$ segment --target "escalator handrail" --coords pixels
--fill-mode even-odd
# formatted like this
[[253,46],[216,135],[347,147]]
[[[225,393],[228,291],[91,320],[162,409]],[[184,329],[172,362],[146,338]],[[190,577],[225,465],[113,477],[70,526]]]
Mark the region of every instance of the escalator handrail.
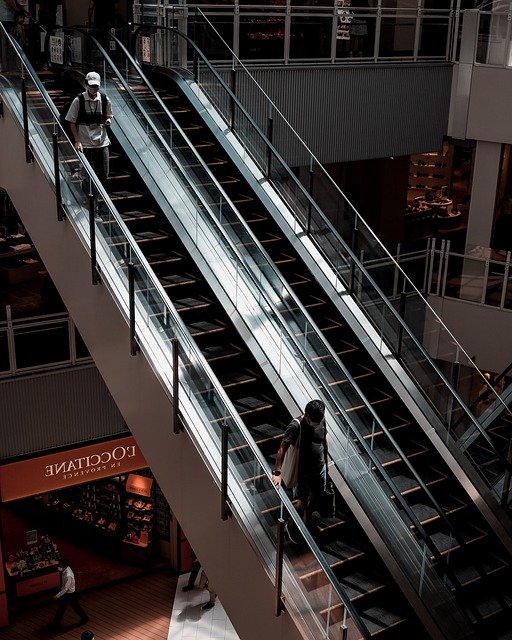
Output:
[[[419,536],[443,570],[453,584],[460,584],[456,576],[408,504],[403,498],[398,488],[378,459],[374,452],[352,422],[349,417],[343,416],[349,425],[350,430],[385,481],[395,498],[416,528]],[[389,431],[375,413],[371,405],[350,375],[343,366],[313,322],[308,318],[315,331],[349,380],[368,409],[387,435],[389,439],[417,482],[424,490],[436,512],[461,547],[465,547],[465,542],[453,527],[429,489],[410,464],[405,454],[391,436]],[[169,119],[173,121],[177,128],[181,129],[142,71],[138,69],[140,76],[144,81],[147,88],[159,102],[159,107],[167,112]],[[308,358],[302,346],[296,339],[292,332],[288,334],[303,355],[306,362]],[[115,67],[104,49],[90,33],[86,32],[100,49],[102,54],[108,58],[111,66]],[[331,387],[328,383],[323,385],[331,397],[331,406],[336,406],[336,399],[332,396]],[[118,73],[118,79],[137,101],[137,99]],[[282,284],[287,288],[294,300],[296,296],[289,288],[287,283],[281,279]],[[117,44],[123,49],[123,53],[132,58],[119,40]],[[272,300],[262,291],[270,307],[274,306]],[[304,315],[307,315],[298,299],[294,302],[301,307]],[[232,245],[232,250],[238,253],[236,247]],[[254,284],[258,287],[258,281],[253,279]],[[186,138],[184,132],[180,130],[181,135]],[[240,222],[245,225],[243,219],[239,217]],[[274,271],[275,269],[272,263],[268,260]],[[129,59],[132,65],[136,61]],[[252,232],[247,229],[248,233],[253,236]],[[243,256],[238,259],[243,262]],[[216,181],[215,177],[211,175],[212,179]],[[220,232],[225,233],[221,227]],[[318,373],[315,368],[314,375]],[[285,324],[284,329],[289,329]],[[217,224],[215,217],[213,222]],[[228,237],[227,241],[232,244]],[[164,141],[165,146],[168,142]]]
[[[496,447],[490,436],[457,393],[420,342],[410,331],[408,326],[398,313],[387,297],[383,293],[360,261],[340,236],[339,241],[350,255],[351,259],[363,273],[386,306],[388,311],[406,332],[417,348],[421,351],[422,355],[432,368],[469,420],[491,448],[504,467],[512,473],[512,465]],[[280,159],[283,166],[288,167],[277,151],[269,141],[215,69],[197,46],[188,36],[177,29],[160,25],[133,25],[137,27],[133,35],[133,41],[142,29],[160,29],[172,31],[185,39],[188,43],[202,59],[217,80],[242,112],[258,134],[276,157]],[[323,217],[323,221],[335,235],[339,236],[331,223],[324,215],[312,199],[294,174],[290,171],[289,176],[319,214]],[[460,351],[465,354],[471,363],[471,359],[438,317],[411,282],[416,293],[433,313],[440,325],[444,327]],[[406,275],[390,254],[386,251],[387,256],[391,263],[395,264],[407,281]],[[422,388],[411,378],[415,386],[427,400],[430,404],[433,400],[427,396]],[[475,366],[476,370],[492,392],[492,388],[479,369]],[[359,221],[365,224],[363,219],[356,212]],[[373,326],[372,318],[368,318],[370,322]],[[339,191],[342,196],[346,199],[343,193]],[[392,353],[394,350],[388,345]],[[364,307],[360,307],[364,313]]]
[[[463,547],[464,543],[449,521],[430,490],[418,474],[373,407],[324,336],[315,324],[299,299],[261,247],[261,253],[269,266],[293,302],[293,306],[299,308],[306,321],[314,330],[323,347],[341,371],[366,407],[375,422],[384,431],[395,450],[430,500],[439,516]],[[441,565],[445,564],[444,559],[409,506],[402,497],[398,488],[362,435],[352,421],[348,413],[342,416],[348,424],[352,433],[386,482],[400,504],[420,533],[420,536]],[[191,144],[182,130],[142,70],[138,68],[141,77],[154,99],[158,100],[159,108],[164,109],[185,140]],[[271,298],[249,271],[249,276],[265,299],[268,306],[273,309],[284,331],[290,330],[275,307]],[[331,406],[336,408],[338,400],[334,397],[329,380],[322,379],[322,374],[314,367],[314,375],[320,375],[324,391],[328,393],[331,399]],[[304,361],[311,362],[312,358],[297,339],[293,332],[288,332],[289,338],[300,352]],[[113,67],[115,66],[102,46],[89,32],[97,29],[84,30],[76,27],[74,29],[88,35]],[[238,249],[229,238],[225,238],[232,251],[241,263],[246,263]],[[123,51],[131,64],[137,64],[120,40],[113,36],[116,43]],[[246,232],[256,244],[260,243],[239,214],[239,221],[245,228]],[[118,79],[134,100],[139,101],[122,76],[118,73]],[[217,183],[217,189],[224,191],[198,154],[196,155],[208,172],[213,182]],[[160,135],[163,143],[171,153],[166,140]],[[220,226],[219,231],[225,235],[225,230]],[[229,202],[228,195],[224,194],[225,199]],[[233,204],[234,213],[238,213]],[[214,223],[218,224],[214,217]]]
[[[456,579],[452,574],[451,569],[445,565],[444,559],[438,551],[436,547],[409,506],[402,497],[398,489],[381,464],[373,451],[367,444],[365,440],[352,423],[350,419],[344,416],[350,427],[351,432],[358,441],[365,452],[372,461],[372,463],[379,471],[403,509],[408,515],[410,522],[414,523],[415,527],[426,546],[429,548],[439,564],[445,567],[445,572],[449,577],[453,584],[457,583]],[[77,31],[91,39],[100,52],[105,58],[116,73],[119,81],[130,96],[138,105],[140,109],[139,101],[116,68],[109,56],[102,46],[90,32],[92,30],[85,30],[75,27],[64,30],[70,32]],[[157,94],[145,76],[137,68],[137,71],[146,84],[146,88],[149,89],[157,98]],[[359,389],[355,389],[363,401],[373,413],[371,406]],[[432,502],[440,517],[444,520],[444,515],[432,496]],[[411,470],[412,473],[420,486],[425,486],[412,467]],[[394,444],[399,454],[405,461],[406,456],[398,447],[395,442]],[[303,349],[292,334],[290,334],[296,345],[303,354]],[[163,102],[159,98],[159,104],[160,108],[167,110]],[[332,406],[336,406],[336,399],[331,397]],[[330,385],[326,384],[324,387],[330,390]],[[271,300],[268,297],[268,303],[273,305]],[[169,115],[170,119],[174,120],[170,113]],[[453,538],[457,537],[455,530]],[[166,140],[162,142],[167,146]],[[375,416],[381,425],[382,424],[379,419]],[[387,431],[384,425],[382,425],[383,429]],[[124,46],[120,42],[119,46]],[[303,357],[307,360],[304,353]],[[129,61],[134,64],[133,60]],[[125,50],[125,54],[129,55]],[[253,281],[258,285],[257,281]],[[338,357],[334,357],[339,361]],[[345,373],[349,376],[348,372]],[[425,487],[428,494],[429,492]]]
[[[297,513],[291,501],[284,492],[279,492],[279,498],[287,512],[294,521],[303,536],[307,541],[316,560],[328,578],[331,585],[341,600],[360,631],[366,638],[370,639],[370,633],[342,587],[341,587],[332,570],[321,553],[319,553],[316,544]],[[214,375],[210,370],[210,381],[215,387],[216,393],[223,397],[226,406],[230,408],[230,416],[238,431],[244,438],[246,443],[271,483],[272,475],[268,464],[264,459],[260,451],[256,446],[252,438],[247,434],[245,425],[238,423],[237,414],[228,397],[224,397],[225,393],[218,383]],[[47,96],[46,91],[40,80],[35,73],[29,73],[53,115],[56,123],[65,135],[62,128],[58,111],[53,103]],[[168,309],[177,325],[180,325],[184,337],[188,336],[187,331],[178,314],[173,315],[173,308],[161,285],[156,278],[151,283],[159,292]],[[114,208],[111,212],[116,221],[123,229],[127,238],[131,240],[131,236],[122,219]],[[131,249],[138,257],[142,265],[146,267],[144,255],[139,253],[139,249],[136,243],[130,244]],[[208,372],[209,367],[202,353],[197,351],[194,357],[201,361],[201,366]],[[146,268],[149,277],[153,276],[151,268]],[[194,343],[192,342],[186,345],[194,349]],[[22,60],[27,65],[29,60]],[[84,165],[88,173],[90,169]]]

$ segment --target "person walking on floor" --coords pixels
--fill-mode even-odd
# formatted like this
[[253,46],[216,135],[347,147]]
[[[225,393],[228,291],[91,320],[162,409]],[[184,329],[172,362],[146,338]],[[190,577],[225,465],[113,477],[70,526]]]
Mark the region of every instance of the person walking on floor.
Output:
[[214,607],[216,598],[216,593],[212,587],[208,578],[203,568],[203,571],[199,583],[199,588],[206,588],[209,593],[209,601],[202,606],[202,610],[208,610]]
[[327,430],[324,416],[325,412],[325,403],[319,399],[308,402],[301,417],[290,422],[285,432],[277,454],[276,463],[272,478],[275,486],[280,487],[282,479],[281,474],[282,465],[286,451],[291,444],[295,446],[300,434],[298,472],[298,481],[293,494],[294,499],[298,501],[298,509],[306,526],[309,526],[312,510],[312,506],[321,496],[326,488],[328,460]]
[[61,590],[52,598],[58,601],[58,608],[51,626],[52,629],[58,629],[65,611],[68,605],[80,616],[79,625],[85,625],[89,620],[89,618],[79,603],[76,591],[75,576],[67,560],[61,559],[59,563],[59,570],[62,574],[61,581]]
[[192,566],[187,585],[183,586],[183,592],[187,592],[194,589],[195,581],[201,569],[201,565],[194,552],[191,553],[192,559]]

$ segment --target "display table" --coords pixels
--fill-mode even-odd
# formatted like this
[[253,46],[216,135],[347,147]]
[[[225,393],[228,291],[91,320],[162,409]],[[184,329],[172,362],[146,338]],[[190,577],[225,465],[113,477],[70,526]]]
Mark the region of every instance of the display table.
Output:
[[448,198],[434,198],[428,201],[427,199],[419,201],[419,205],[432,209],[431,210],[432,215],[449,215],[451,212],[453,204],[452,200]]
[[141,567],[147,568],[155,561],[158,556],[159,551],[159,547],[155,540],[147,543],[134,543],[127,540],[123,540],[123,545],[122,556],[125,561]]
[[10,587],[14,587],[14,594],[16,598],[28,596],[48,590],[55,589],[57,592],[60,588],[60,573],[58,570],[58,561],[51,561],[39,568],[32,570],[25,570],[21,578],[15,562],[5,562],[6,573],[9,578]]
[[22,242],[23,236],[14,236],[16,237],[0,238],[0,280],[10,286],[16,285],[36,279],[43,266],[32,244]]

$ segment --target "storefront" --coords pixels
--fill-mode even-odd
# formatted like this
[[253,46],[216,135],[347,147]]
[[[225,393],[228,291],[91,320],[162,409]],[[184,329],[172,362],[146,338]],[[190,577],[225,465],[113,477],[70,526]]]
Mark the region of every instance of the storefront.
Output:
[[84,575],[80,588],[90,588],[153,568],[172,564],[178,568],[180,554],[176,549],[183,544],[181,533],[174,532],[173,539],[181,541],[171,549],[172,518],[167,504],[134,438],[130,436],[0,466],[0,552],[4,561],[4,570],[0,575],[0,627],[8,625],[8,608],[32,600],[49,598],[59,587],[60,575],[57,568],[59,559],[64,556]]

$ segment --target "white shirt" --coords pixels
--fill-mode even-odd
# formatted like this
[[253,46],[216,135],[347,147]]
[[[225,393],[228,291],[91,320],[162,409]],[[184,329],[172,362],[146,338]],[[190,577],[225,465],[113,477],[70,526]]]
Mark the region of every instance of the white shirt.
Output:
[[[92,125],[82,124],[77,125],[80,140],[83,148],[100,148],[110,145],[106,127],[96,124]],[[86,113],[102,113],[102,104],[100,91],[92,99],[88,92],[84,91],[82,95],[84,96]],[[68,121],[76,123],[79,112],[79,99],[77,95],[73,101],[65,118]],[[112,118],[112,105],[107,95],[106,110],[106,118]]]
[[69,566],[64,569],[62,573],[62,584],[60,592],[56,595],[57,599],[66,593],[75,593],[75,579],[74,574]]

